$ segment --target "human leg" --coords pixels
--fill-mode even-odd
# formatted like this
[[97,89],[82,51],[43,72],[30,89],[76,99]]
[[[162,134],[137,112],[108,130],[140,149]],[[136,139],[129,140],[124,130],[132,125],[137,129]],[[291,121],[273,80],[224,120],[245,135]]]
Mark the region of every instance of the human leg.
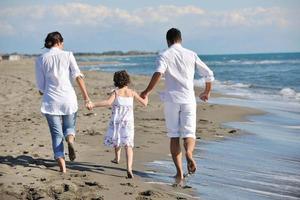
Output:
[[115,158],[110,162],[116,163],[114,164],[118,164],[120,162],[121,148],[122,147],[116,147],[114,148],[115,154]]
[[126,151],[126,155],[127,167],[127,177],[129,178],[133,178],[132,168],[133,158],[133,150],[131,146],[127,146],[125,147]]
[[173,103],[169,102],[165,102],[164,107],[164,111],[166,124],[168,135],[170,138],[170,150],[175,167],[177,172],[175,176],[176,182],[177,183],[181,183],[183,179],[182,160],[182,155],[180,146],[180,142],[179,137],[180,139],[179,131],[179,127],[180,121],[179,123],[180,117],[179,119],[180,111],[180,104]]
[[193,158],[193,153],[195,146],[195,139],[190,137],[186,138],[184,138],[184,143],[185,153],[187,164],[188,173],[191,174],[196,172],[196,163]]
[[62,157],[58,158],[57,157],[57,161],[60,168],[60,172],[65,173],[66,173],[66,168],[65,159]]
[[76,113],[75,113],[68,115],[64,115],[62,116],[63,132],[65,138],[68,144],[68,147],[69,157],[71,161],[74,161],[76,157],[76,154],[74,146],[75,135],[76,131],[75,132],[76,117]]
[[191,174],[191,173],[195,173],[196,169],[196,163],[193,158],[193,153],[195,146],[195,142],[196,122],[196,104],[182,104],[180,110],[181,110],[180,115],[180,128],[181,134],[184,139],[185,157],[186,155],[188,173]]
[[61,116],[57,115],[44,114],[47,120],[51,135],[52,141],[52,145],[54,156],[54,157],[57,161],[60,168],[60,171],[64,173],[66,172],[66,168],[64,156],[63,136],[62,124],[61,120]]
[[184,176],[183,178],[182,161],[182,154],[180,146],[180,138],[178,137],[176,138],[170,138],[170,150],[174,164],[175,164],[176,170],[177,172],[175,178],[177,183],[179,183],[183,180]]

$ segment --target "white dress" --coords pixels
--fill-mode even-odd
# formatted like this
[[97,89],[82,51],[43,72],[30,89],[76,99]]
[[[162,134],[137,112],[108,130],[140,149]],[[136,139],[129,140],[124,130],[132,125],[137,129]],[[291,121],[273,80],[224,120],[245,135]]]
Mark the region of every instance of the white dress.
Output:
[[115,93],[116,96],[112,107],[112,114],[108,129],[106,135],[104,139],[104,144],[111,147],[129,146],[133,147],[134,145],[134,126],[133,103],[133,97],[125,97],[119,96]]

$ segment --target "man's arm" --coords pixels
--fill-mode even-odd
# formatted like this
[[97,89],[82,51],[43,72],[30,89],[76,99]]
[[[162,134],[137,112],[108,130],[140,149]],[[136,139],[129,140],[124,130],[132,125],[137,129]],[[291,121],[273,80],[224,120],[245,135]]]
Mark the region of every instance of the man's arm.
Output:
[[151,80],[148,85],[146,89],[142,92],[140,96],[144,99],[148,96],[160,80],[162,75],[163,74],[159,72],[155,72],[152,77]]
[[212,83],[210,82],[206,82],[205,84],[205,88],[204,92],[200,93],[199,97],[201,100],[206,102],[210,96],[211,86],[212,88]]
[[212,83],[214,80],[214,75],[212,70],[210,70],[208,66],[203,62],[201,60],[197,55],[195,55],[196,59],[196,67],[199,71],[202,76],[205,80],[205,88],[204,92],[200,93],[200,96],[199,94],[200,99],[206,102],[210,96],[210,92],[212,88]]

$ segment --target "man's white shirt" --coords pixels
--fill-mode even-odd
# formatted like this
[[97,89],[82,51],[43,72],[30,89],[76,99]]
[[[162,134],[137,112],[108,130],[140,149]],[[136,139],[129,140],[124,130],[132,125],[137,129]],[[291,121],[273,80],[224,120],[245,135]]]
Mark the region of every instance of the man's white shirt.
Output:
[[161,93],[161,98],[163,101],[183,104],[190,103],[195,103],[194,80],[195,69],[199,70],[200,74],[205,80],[206,82],[210,82],[214,81],[214,75],[213,73],[204,62],[202,62],[196,53],[192,51],[182,47],[180,43],[175,43],[163,52],[159,54],[157,61],[157,67],[156,72],[164,73],[165,77],[165,91]]

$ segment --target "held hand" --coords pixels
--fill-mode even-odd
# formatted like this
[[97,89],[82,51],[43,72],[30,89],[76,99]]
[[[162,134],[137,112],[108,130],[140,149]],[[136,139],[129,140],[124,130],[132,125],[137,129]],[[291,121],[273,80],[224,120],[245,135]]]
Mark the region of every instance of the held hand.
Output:
[[144,99],[149,97],[147,96],[149,95],[146,91],[143,91],[140,95],[140,97]]
[[94,104],[89,100],[85,102],[85,105],[88,110],[93,110],[94,106]]
[[202,92],[199,96],[200,99],[205,102],[208,101],[208,100],[210,96],[210,92]]
[[148,95],[147,96],[146,95],[144,99],[145,101],[145,105],[147,105],[149,101]]

